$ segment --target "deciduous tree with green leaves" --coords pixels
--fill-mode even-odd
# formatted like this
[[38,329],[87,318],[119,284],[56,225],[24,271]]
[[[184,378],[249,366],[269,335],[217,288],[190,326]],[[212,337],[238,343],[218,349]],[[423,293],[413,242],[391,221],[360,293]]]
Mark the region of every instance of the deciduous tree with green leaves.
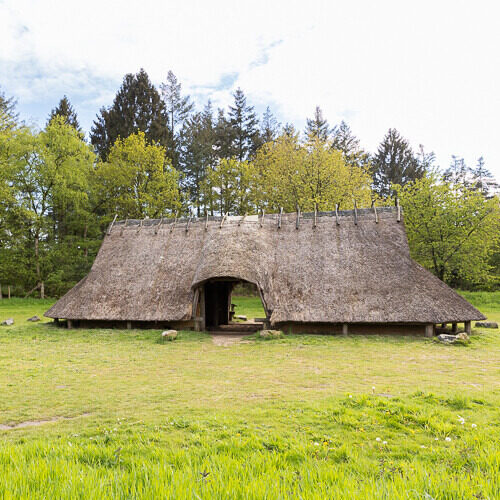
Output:
[[442,280],[455,287],[471,287],[485,285],[496,279],[491,273],[490,254],[499,243],[500,233],[500,212],[498,199],[488,200],[479,192],[465,187],[458,187],[434,175],[428,175],[404,186],[394,185],[393,187],[400,199],[404,210],[404,218],[412,257]]
[[133,218],[141,219],[147,217],[154,218],[171,215],[180,209],[179,174],[171,165],[165,154],[165,149],[157,144],[149,144],[143,132],[138,132],[123,139],[119,138],[111,149],[106,162],[101,162],[97,167],[95,174],[95,187],[99,190],[98,199],[103,200],[102,205],[109,217],[116,213],[120,219]]

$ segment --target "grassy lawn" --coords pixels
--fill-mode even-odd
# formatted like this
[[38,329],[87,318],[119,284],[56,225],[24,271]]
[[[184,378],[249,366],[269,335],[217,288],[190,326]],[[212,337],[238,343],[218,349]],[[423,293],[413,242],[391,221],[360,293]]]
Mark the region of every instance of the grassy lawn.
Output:
[[[23,427],[0,430],[0,498],[169,498],[210,499],[214,498],[415,499],[500,499],[500,330],[474,330],[469,346],[446,346],[422,337],[356,337],[297,335],[271,341],[252,339],[229,347],[216,346],[205,333],[181,332],[177,341],[161,344],[158,330],[65,330],[48,322],[29,324],[26,319],[47,309],[52,302],[14,299],[0,301],[0,321],[10,316],[17,320],[12,327],[0,327],[0,426],[25,423]],[[500,321],[500,293],[466,293],[465,297],[479,307],[491,320]],[[263,316],[258,298],[234,298],[238,315]]]

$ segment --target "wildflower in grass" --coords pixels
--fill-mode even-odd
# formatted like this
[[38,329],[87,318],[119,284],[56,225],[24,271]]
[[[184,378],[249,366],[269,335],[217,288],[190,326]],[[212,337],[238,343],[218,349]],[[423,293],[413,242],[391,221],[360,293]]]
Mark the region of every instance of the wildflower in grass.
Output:
[[377,442],[380,442],[381,440],[380,436],[379,438],[378,436],[376,439]]
[[437,437],[435,437],[435,441],[438,441],[439,438]]
[[352,395],[348,395],[350,396],[348,397],[352,399]]
[[376,392],[375,391],[375,386],[372,386],[372,393]]
[[387,441],[382,441],[384,442],[381,444],[386,445],[389,443]]
[[319,446],[319,443],[318,442],[314,442],[314,446]]
[[451,438],[447,436],[445,439],[445,441],[450,442],[451,440]]
[[476,428],[478,426],[474,423],[472,423],[471,426],[472,428]]
[[425,445],[421,445],[420,448],[424,449],[427,447]]

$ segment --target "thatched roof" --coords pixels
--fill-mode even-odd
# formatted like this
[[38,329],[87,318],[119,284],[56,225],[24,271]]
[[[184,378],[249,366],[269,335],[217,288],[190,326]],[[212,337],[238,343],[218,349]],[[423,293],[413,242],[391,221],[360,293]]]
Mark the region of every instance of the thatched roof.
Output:
[[338,219],[334,212],[301,215],[297,229],[296,214],[282,214],[280,228],[280,216],[276,214],[260,217],[232,217],[225,219],[221,227],[222,217],[174,220],[131,220],[115,223],[105,238],[90,273],[52,307],[45,316],[56,318],[95,320],[178,321],[191,319],[194,289],[208,279],[216,277],[233,277],[254,283],[259,287],[272,322],[385,323],[439,323],[484,319],[483,315],[445,284],[411,259],[403,221],[398,222],[395,208],[378,208],[376,223],[374,210],[368,209],[339,212]]

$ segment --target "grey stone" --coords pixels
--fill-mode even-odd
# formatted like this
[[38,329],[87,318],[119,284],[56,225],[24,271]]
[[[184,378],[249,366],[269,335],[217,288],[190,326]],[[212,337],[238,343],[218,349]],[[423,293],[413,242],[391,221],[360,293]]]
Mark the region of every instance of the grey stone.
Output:
[[488,328],[497,329],[498,327],[498,323],[494,322],[476,322],[475,325],[475,327],[480,328]]
[[36,315],[32,317],[27,320],[28,321],[32,322],[36,322],[40,321],[40,318]]
[[437,338],[438,340],[443,343],[450,344],[454,343],[458,340],[457,339],[455,335],[441,334],[437,336]]
[[259,333],[259,337],[264,339],[268,339],[279,338],[283,335],[283,332],[279,330],[261,330]]
[[247,321],[247,316],[243,315],[234,315],[235,319],[238,319],[243,321]]
[[465,343],[469,342],[469,336],[464,332],[462,332],[457,335],[441,334],[437,336],[437,339],[441,342],[447,344],[453,344],[457,342],[460,342]]
[[177,331],[175,330],[169,330],[162,332],[162,338],[165,340],[172,341],[176,339],[177,337]]
[[1,325],[10,326],[14,324],[14,320],[13,318],[9,318],[5,320],[1,323]]

